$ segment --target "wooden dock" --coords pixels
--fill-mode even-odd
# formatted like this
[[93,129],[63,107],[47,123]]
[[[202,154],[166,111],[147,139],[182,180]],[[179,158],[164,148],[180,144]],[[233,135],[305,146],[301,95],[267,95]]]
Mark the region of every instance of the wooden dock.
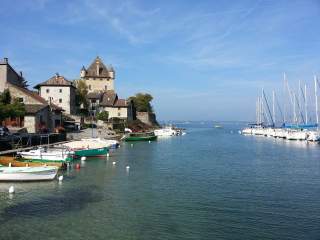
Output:
[[59,142],[48,144],[37,145],[28,147],[12,149],[8,150],[0,151],[0,155],[8,155],[13,154],[20,151],[24,151],[33,149],[37,147],[48,147],[57,145],[69,142],[71,141],[61,141],[63,142]]

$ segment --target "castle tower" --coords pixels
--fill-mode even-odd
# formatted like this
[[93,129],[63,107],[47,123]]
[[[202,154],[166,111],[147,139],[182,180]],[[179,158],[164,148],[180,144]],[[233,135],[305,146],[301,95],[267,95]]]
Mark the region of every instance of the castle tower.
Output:
[[112,67],[108,68],[103,62],[98,55],[87,69],[84,67],[81,69],[80,74],[81,79],[85,80],[89,92],[100,92],[110,90],[114,90],[114,83],[115,77],[114,70]]

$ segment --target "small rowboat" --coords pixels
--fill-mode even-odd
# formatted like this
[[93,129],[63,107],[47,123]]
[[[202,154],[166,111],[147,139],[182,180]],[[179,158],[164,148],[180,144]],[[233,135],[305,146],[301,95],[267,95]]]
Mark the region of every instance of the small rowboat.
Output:
[[56,177],[58,169],[59,168],[54,166],[34,167],[5,167],[1,166],[0,169],[0,181],[39,181],[52,180]]

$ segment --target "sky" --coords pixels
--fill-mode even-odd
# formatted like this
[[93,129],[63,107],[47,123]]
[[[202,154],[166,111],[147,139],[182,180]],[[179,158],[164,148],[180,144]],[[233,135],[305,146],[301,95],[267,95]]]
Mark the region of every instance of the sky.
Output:
[[320,74],[320,0],[267,0],[255,1],[199,0],[143,1],[71,0],[65,1],[57,0],[2,1],[0,9],[0,58],[8,57],[11,65],[17,70],[23,72],[31,87],[50,78],[57,72],[70,80],[79,78],[80,70],[83,65],[87,67],[98,54],[105,63],[114,66],[116,73],[115,88],[120,98],[126,98],[140,92],[150,93],[154,98],[152,103],[159,120],[241,120],[250,121],[255,119],[255,102],[263,87],[270,100],[273,88],[280,97],[283,90],[283,73],[285,72],[292,88],[296,87],[298,80],[306,82],[311,91],[313,75]]

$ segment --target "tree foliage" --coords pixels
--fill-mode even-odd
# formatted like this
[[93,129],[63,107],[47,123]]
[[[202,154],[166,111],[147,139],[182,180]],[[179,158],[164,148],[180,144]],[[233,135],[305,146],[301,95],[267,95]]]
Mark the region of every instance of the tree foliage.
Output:
[[2,121],[9,117],[15,117],[24,116],[25,112],[25,107],[23,103],[21,103],[16,99],[12,99],[10,93],[8,89],[7,89],[2,93],[0,95],[0,121]]
[[153,108],[151,104],[151,102],[153,99],[152,95],[151,95],[147,93],[137,93],[136,95],[131,97],[127,100],[132,101],[133,101],[134,107],[135,107],[137,111],[142,112],[153,112]]
[[98,118],[96,119],[103,121],[107,121],[109,117],[109,112],[107,111],[103,111],[99,113],[98,113],[96,117]]
[[79,80],[77,83],[76,98],[76,102],[79,106],[82,105],[83,105],[83,108],[88,109],[89,104],[87,98],[88,91],[88,87],[85,82],[84,80]]

